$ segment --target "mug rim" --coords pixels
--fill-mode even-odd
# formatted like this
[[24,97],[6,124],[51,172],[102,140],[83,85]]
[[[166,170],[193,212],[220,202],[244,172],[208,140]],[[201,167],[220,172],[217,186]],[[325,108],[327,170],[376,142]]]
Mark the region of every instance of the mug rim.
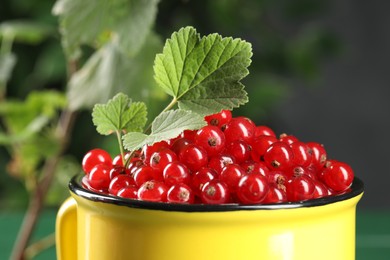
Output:
[[304,201],[267,204],[245,204],[231,203],[214,205],[208,204],[189,204],[169,203],[145,201],[134,199],[129,199],[96,192],[84,188],[82,184],[82,179],[86,174],[76,174],[70,181],[68,186],[71,192],[81,197],[91,201],[107,203],[122,206],[126,206],[132,208],[136,208],[154,210],[187,212],[215,212],[228,211],[251,210],[266,210],[289,209],[311,207],[322,206],[350,199],[364,193],[364,184],[362,180],[354,176],[354,178],[350,191],[339,195],[324,197],[325,198],[312,199]]

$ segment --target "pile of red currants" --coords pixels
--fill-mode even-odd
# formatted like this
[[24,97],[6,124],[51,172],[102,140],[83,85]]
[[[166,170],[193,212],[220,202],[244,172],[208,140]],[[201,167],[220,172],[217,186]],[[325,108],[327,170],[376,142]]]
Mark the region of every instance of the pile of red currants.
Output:
[[262,204],[296,202],[336,195],[348,192],[354,179],[354,173],[349,165],[339,161],[327,159],[326,151],[321,144],[314,142],[302,142],[292,135],[283,134],[277,137],[272,129],[266,126],[257,126],[247,117],[232,117],[230,110],[224,110],[219,113],[204,117],[208,124],[199,130],[187,130],[174,139],[158,142],[128,154],[123,158],[119,155],[113,159],[104,149],[93,149],[84,156],[82,166],[86,175],[83,179],[83,186],[92,191],[124,198],[158,202],[192,204],[223,204],[227,203],[250,204]]

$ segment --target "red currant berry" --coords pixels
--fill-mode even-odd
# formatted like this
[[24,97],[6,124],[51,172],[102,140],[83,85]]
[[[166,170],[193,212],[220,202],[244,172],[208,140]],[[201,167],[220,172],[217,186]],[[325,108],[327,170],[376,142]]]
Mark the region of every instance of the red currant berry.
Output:
[[172,203],[192,204],[194,203],[194,193],[189,186],[183,183],[179,183],[172,185],[167,192],[167,202]]
[[194,139],[196,144],[200,146],[206,150],[208,156],[213,156],[217,155],[222,152],[225,146],[225,138],[224,134],[220,128],[210,125],[206,125],[208,126],[203,127],[196,132],[195,139]]
[[154,180],[156,175],[152,167],[146,165],[142,165],[135,170],[133,174],[133,178],[137,187],[141,186],[144,183],[151,180]]
[[223,110],[220,112],[215,114],[209,115],[205,117],[205,120],[208,124],[209,125],[215,126],[221,129],[227,124],[229,123],[232,118],[232,114],[230,110]]
[[163,149],[154,153],[153,154],[150,159],[149,165],[152,167],[155,172],[162,174],[165,167],[170,163],[178,160],[177,157],[177,155],[171,150],[166,148],[164,149]]
[[203,167],[192,176],[191,181],[191,185],[195,195],[200,196],[202,188],[205,183],[217,178],[218,174],[217,173],[214,169],[206,167]]
[[85,154],[82,161],[82,165],[83,171],[87,174],[89,174],[94,166],[98,165],[99,164],[103,164],[109,166],[113,165],[112,164],[112,159],[108,152],[102,149],[95,149],[89,151],[89,152]]
[[189,184],[190,180],[190,174],[188,169],[185,164],[182,163],[178,161],[177,161],[169,163],[164,169],[163,174],[163,176],[165,184],[169,187],[173,185],[178,183],[182,183]]
[[314,186],[315,184],[315,189],[312,197],[313,199],[325,197],[329,195],[329,192],[327,188],[323,183],[319,181],[313,180]]
[[122,188],[117,192],[117,196],[120,197],[130,199],[137,199],[138,188],[137,187],[133,185],[129,185]]
[[224,132],[226,139],[227,143],[229,143],[238,140],[242,140],[249,144],[251,144],[253,139],[254,139],[255,127],[256,127],[254,123],[249,118],[243,117],[235,117],[237,118],[232,118],[232,120],[227,124],[225,130],[224,128]]
[[308,200],[312,198],[315,188],[315,186],[311,178],[306,175],[303,174],[296,177],[294,177],[287,182],[286,188],[286,192],[288,200],[293,202],[302,201]]
[[223,204],[229,202],[230,195],[229,192],[228,186],[223,182],[217,179],[213,179],[203,185],[201,193],[201,199],[203,203],[208,204]]
[[242,163],[246,161],[250,158],[251,154],[251,146],[245,142],[241,140],[237,140],[230,143],[226,146],[226,148],[225,152],[231,155],[235,158],[236,163],[238,164]]
[[110,166],[108,166],[104,164],[99,164],[95,166],[94,166],[88,175],[88,179],[89,185],[93,188],[97,190],[107,190],[109,186],[110,182],[110,170],[111,170]]
[[253,160],[257,162],[262,161],[263,161],[263,157],[266,152],[272,144],[278,141],[278,140],[275,136],[271,136],[263,135],[256,138],[255,139],[252,143],[251,147],[252,147],[251,155]]
[[269,187],[269,191],[268,191],[266,196],[262,202],[262,203],[267,204],[278,203],[282,203],[287,202],[287,196],[285,191],[283,188],[279,188],[277,185],[273,184],[272,183]]
[[293,155],[292,162],[295,166],[296,165],[304,167],[308,167],[310,164],[312,160],[312,155],[311,150],[304,142],[296,141],[290,145]]
[[179,155],[179,160],[185,164],[191,170],[189,171],[195,172],[199,170],[201,168],[207,165],[208,161],[207,152],[201,147],[195,144],[188,144],[182,151]]
[[193,142],[196,134],[197,130],[185,130],[185,132],[184,130],[180,136],[182,138],[184,138],[191,141],[192,142]]
[[323,178],[325,185],[334,191],[339,192],[341,192],[347,190],[352,184],[354,177],[354,173],[352,169],[348,164],[334,160],[330,160],[326,163],[326,167],[323,172]]
[[240,180],[238,184],[237,195],[241,203],[246,204],[256,204],[260,203],[264,200],[269,189],[269,185],[266,178],[259,174],[250,174],[248,175],[244,175]]
[[263,156],[264,161],[268,168],[272,170],[286,170],[290,168],[292,164],[292,160],[293,156],[291,149],[289,145],[283,142],[278,141],[278,142],[273,143]]
[[147,145],[143,146],[141,153],[141,157],[146,165],[149,165],[151,156],[156,152],[169,148],[169,144],[165,141],[159,141],[161,142],[157,142],[151,145]]
[[216,156],[210,158],[208,163],[208,167],[214,169],[219,174],[226,165],[235,163],[235,159],[233,156],[226,154],[220,154]]
[[172,143],[171,150],[174,151],[177,155],[189,144],[193,142],[188,139],[182,137],[177,139]]
[[258,137],[264,135],[268,136],[272,136],[276,138],[276,135],[272,129],[266,126],[262,125],[258,126],[256,126],[255,131],[255,137]]
[[281,187],[285,187],[286,183],[287,183],[288,179],[286,175],[283,171],[277,170],[269,171],[269,172],[267,176],[268,180],[270,184],[273,184],[280,188]]
[[288,135],[284,133],[279,136],[279,141],[284,142],[290,145],[295,142],[299,141],[298,138],[292,135]]
[[219,179],[225,183],[226,183],[228,187],[231,192],[235,192],[237,188],[239,182],[241,178],[245,173],[245,171],[237,164],[229,164],[223,168],[220,174]]
[[265,176],[267,176],[269,172],[269,170],[265,163],[261,162],[250,161],[246,161],[240,165],[244,170],[246,174],[259,174]]
[[158,202],[166,202],[167,191],[168,189],[166,185],[162,182],[155,181],[151,180],[144,183],[139,187],[137,195],[138,199],[141,200],[151,201]]
[[118,175],[111,179],[108,190],[109,194],[113,195],[115,196],[121,188],[132,185],[135,186],[135,185],[134,179],[131,177],[132,176],[120,174],[122,175]]
[[327,160],[327,154],[325,149],[322,144],[321,144],[314,142],[309,142],[307,143],[306,143],[310,150],[310,152],[312,155],[312,159],[310,167],[314,168],[317,171],[321,170],[324,167]]

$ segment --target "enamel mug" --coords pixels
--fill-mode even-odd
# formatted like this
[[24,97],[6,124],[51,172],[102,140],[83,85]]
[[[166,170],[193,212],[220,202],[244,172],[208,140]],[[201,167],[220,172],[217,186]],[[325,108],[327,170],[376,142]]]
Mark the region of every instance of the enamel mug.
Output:
[[356,177],[349,192],[341,195],[295,203],[260,205],[240,205],[236,204],[214,205],[191,205],[160,203],[126,199],[92,192],[82,186],[82,175],[77,175],[69,183],[71,197],[63,203],[58,213],[56,227],[57,260],[184,260],[302,260],[355,260],[355,230],[356,206],[363,194],[363,182]]

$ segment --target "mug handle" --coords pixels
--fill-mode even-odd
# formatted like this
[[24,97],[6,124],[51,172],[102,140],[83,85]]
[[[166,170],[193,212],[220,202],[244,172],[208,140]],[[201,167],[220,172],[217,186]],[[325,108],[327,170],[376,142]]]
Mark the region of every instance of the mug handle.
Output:
[[75,200],[71,196],[62,204],[57,214],[56,223],[56,248],[57,260],[73,260],[77,259],[77,205]]

